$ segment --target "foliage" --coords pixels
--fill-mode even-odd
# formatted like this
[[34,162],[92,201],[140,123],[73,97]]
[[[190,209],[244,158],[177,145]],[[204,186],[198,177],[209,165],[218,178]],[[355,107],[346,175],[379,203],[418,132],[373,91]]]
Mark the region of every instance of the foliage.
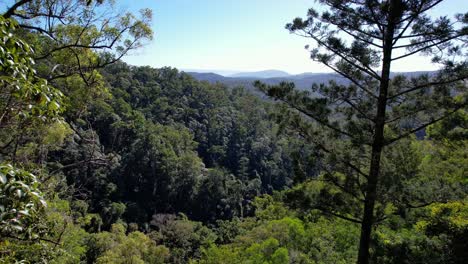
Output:
[[125,235],[125,230],[123,226],[117,224],[113,225],[110,233],[106,232],[100,233],[95,236],[96,241],[96,245],[100,245],[100,250],[105,252],[101,256],[97,258],[96,263],[120,263],[124,264],[127,263],[164,263],[169,254],[169,250],[164,246],[157,246],[154,241],[153,241],[142,233],[137,231]]
[[0,233],[4,236],[10,236],[31,239],[36,239],[40,236],[37,224],[39,219],[42,215],[44,208],[47,205],[42,193],[39,188],[39,183],[34,175],[23,170],[15,168],[10,164],[0,164]]
[[18,26],[17,22],[4,18],[0,16],[0,110],[0,141],[2,154],[1,161],[15,161],[16,159],[18,142],[21,138],[25,142],[24,130],[28,128],[31,124],[37,124],[42,125],[50,121],[56,121],[63,110],[62,104],[63,94],[57,89],[49,85],[47,81],[36,74],[33,48],[14,31]]
[[[310,58],[326,66],[346,79],[344,84],[332,81],[327,84],[314,84],[311,90],[301,91],[295,90],[293,82],[270,86],[256,81],[256,86],[269,96],[281,102],[283,111],[278,117],[278,121],[318,149],[324,157],[321,181],[326,182],[317,196],[324,196],[321,202],[313,198],[314,207],[332,215],[361,224],[361,236],[358,263],[369,263],[373,228],[397,202],[403,207],[410,208],[408,200],[418,200],[418,192],[411,198],[412,192],[407,189],[403,199],[398,192],[400,185],[414,175],[414,168],[409,167],[418,161],[409,156],[399,160],[399,154],[411,151],[398,143],[434,124],[466,109],[468,68],[466,58],[467,14],[456,14],[439,18],[431,17],[428,12],[443,1],[436,0],[420,1],[391,0],[387,1],[349,1],[321,0],[320,12],[312,8],[308,10],[306,19],[297,18],[285,26],[290,32],[313,40],[314,46],[306,46],[310,51]],[[393,64],[415,55],[431,55],[433,64],[438,64],[439,70],[433,73],[410,76],[391,73]],[[408,167],[402,166],[400,161],[409,162]]]
[[79,226],[74,224],[70,211],[69,202],[62,200],[57,199],[48,202],[48,205],[39,219],[36,219],[36,224],[41,227],[41,235],[33,239],[22,239],[16,238],[9,240],[3,240],[0,244],[0,248],[3,252],[0,259],[3,263],[21,262],[38,263],[42,262],[49,263],[78,263],[84,256],[87,250],[86,241],[88,234]]
[[163,215],[159,214],[152,217],[151,226],[156,230],[150,233],[150,235],[155,241],[168,247],[171,252],[170,263],[184,263],[190,258],[198,258],[200,254],[200,249],[209,245],[216,240],[216,235],[210,229],[198,222],[194,222],[187,219],[183,216],[177,217],[173,215]]
[[414,225],[406,227],[396,230],[390,227],[383,227],[378,230],[376,236],[377,243],[375,261],[381,263],[463,263],[466,258],[466,252],[463,248],[466,243],[467,224],[466,219],[467,207],[465,201],[461,200],[443,204],[437,203],[424,208]]
[[[311,9],[306,20],[297,19],[287,26],[292,33],[303,33],[317,42],[317,49],[311,49],[311,57],[340,72],[349,82],[316,84],[311,91],[296,91],[292,85],[267,86],[257,82],[258,87],[282,103],[273,102],[249,93],[246,89],[198,81],[177,69],[130,66],[117,60],[152,37],[149,26],[151,12],[145,11],[140,15],[115,13],[114,1],[46,0],[11,1],[0,19],[0,198],[0,263],[352,263],[358,256],[360,226],[370,233],[372,263],[464,263],[467,232],[467,194],[466,82],[466,63],[461,53],[465,47],[459,43],[466,35],[466,15],[457,15],[452,25],[448,18],[433,20],[421,13],[439,1],[318,1],[330,8],[321,14]],[[388,43],[390,27],[394,27],[393,48],[408,52],[405,56],[440,48],[448,57],[438,54],[433,61],[445,67],[431,74],[391,75],[387,56],[380,46]],[[339,38],[341,34],[351,34],[352,38]]]
[[43,43],[37,46],[38,52],[35,58],[39,63],[39,74],[51,81],[78,75],[86,85],[91,86],[96,79],[97,69],[113,63],[132,50],[142,46],[145,41],[152,38],[152,31],[149,25],[152,18],[152,11],[148,9],[140,10],[139,16],[131,12],[118,13],[115,6],[115,2],[111,0],[87,1],[78,0],[42,1],[19,1],[7,8],[3,14],[5,18],[17,19],[23,32],[33,33],[29,37],[31,43]]
[[61,92],[56,89],[49,86],[46,80],[36,76],[36,71],[33,67],[35,63],[33,55],[34,51],[32,47],[13,32],[19,25],[14,21],[0,17],[0,81],[2,102],[0,106],[2,110],[0,117],[0,125],[3,129],[10,126],[16,121],[32,118],[43,119],[56,116],[62,110],[60,105],[62,96]]
[[[356,244],[358,229],[357,225],[351,225],[342,220],[333,220],[318,216],[304,220],[288,217],[281,217],[275,220],[258,219],[255,225],[250,227],[236,238],[230,244],[218,246],[211,245],[210,247],[204,249],[202,257],[198,263],[347,263],[355,258]],[[281,203],[276,202],[276,207],[281,206]],[[230,256],[228,259],[223,256]],[[333,228],[329,227],[333,224]],[[284,208],[282,210],[289,210]]]

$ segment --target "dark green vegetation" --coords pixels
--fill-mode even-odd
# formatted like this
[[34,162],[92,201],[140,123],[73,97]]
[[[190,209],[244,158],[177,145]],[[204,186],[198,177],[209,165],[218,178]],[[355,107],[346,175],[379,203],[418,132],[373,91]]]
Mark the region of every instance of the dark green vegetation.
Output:
[[[333,83],[313,87],[320,97],[310,97],[308,91],[295,91],[292,84],[283,83],[279,86],[256,85],[281,103],[265,101],[241,88],[197,81],[193,77],[170,68],[131,67],[118,59],[153,36],[148,26],[152,12],[144,11],[140,19],[128,13],[118,17],[105,17],[108,1],[18,1],[0,17],[0,255],[0,263],[211,263],[353,263],[359,258],[359,263],[463,263],[467,258],[468,216],[467,191],[468,140],[466,98],[466,50],[454,40],[466,40],[466,29],[450,28],[445,19],[430,25],[427,19],[408,19],[420,26],[410,31],[423,38],[417,46],[440,39],[454,61],[437,58],[447,66],[440,73],[411,77],[395,76],[388,83],[390,67],[372,75],[372,69],[379,66],[379,56],[361,42],[369,39],[358,33],[351,49],[329,34],[320,47],[326,51],[313,50],[314,58],[337,70],[353,83],[349,85]],[[297,20],[287,27],[294,32],[303,30],[316,39],[316,18],[353,32],[348,24],[367,12],[354,13],[347,1],[333,1],[331,13],[320,16],[312,11],[307,21]],[[379,1],[364,1],[369,11],[381,11],[377,25],[386,26],[393,7],[373,5]],[[407,1],[408,7],[397,16],[430,8],[436,1]],[[457,17],[465,26],[467,15]],[[357,16],[341,16],[340,10]],[[386,112],[380,117],[383,99]],[[403,1],[387,1],[392,6]]]

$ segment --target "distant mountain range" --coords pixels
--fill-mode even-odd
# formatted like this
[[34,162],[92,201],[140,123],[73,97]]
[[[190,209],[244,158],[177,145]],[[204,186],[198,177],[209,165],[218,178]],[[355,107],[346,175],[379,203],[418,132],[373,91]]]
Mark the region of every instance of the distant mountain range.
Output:
[[239,78],[259,78],[263,79],[268,78],[279,78],[292,76],[288,73],[283,71],[277,70],[263,70],[265,71],[248,72],[244,72],[236,73],[228,76],[226,77]]
[[243,73],[232,75],[228,77],[213,73],[186,72],[196,79],[202,81],[207,81],[211,83],[221,83],[231,87],[242,86],[253,93],[259,95],[264,95],[253,86],[254,80],[260,80],[265,83],[271,85],[278,84],[283,81],[290,82],[294,82],[298,89],[307,89],[311,87],[313,83],[327,83],[331,80],[334,80],[339,83],[347,83],[346,79],[336,74],[330,73],[326,73],[314,74],[310,73],[306,74],[292,75],[286,73],[281,77],[265,77],[268,76],[274,71],[265,71],[261,73],[263,77],[253,75],[259,73]]
[[[343,77],[335,73],[305,73],[294,75],[288,74],[287,72],[276,70],[265,70],[267,71],[249,72],[244,72],[233,74],[226,76],[210,72],[185,72],[200,81],[207,81],[211,83],[222,83],[231,87],[239,86],[243,86],[253,92],[258,93],[258,92],[253,86],[253,82],[256,80],[260,80],[265,83],[270,85],[274,85],[284,81],[294,83],[298,89],[308,89],[315,83],[327,83],[332,80],[340,84],[347,84],[350,82]],[[392,75],[399,74],[403,74],[409,77],[415,76],[426,73],[432,73],[430,72],[417,71],[419,72],[392,73]]]

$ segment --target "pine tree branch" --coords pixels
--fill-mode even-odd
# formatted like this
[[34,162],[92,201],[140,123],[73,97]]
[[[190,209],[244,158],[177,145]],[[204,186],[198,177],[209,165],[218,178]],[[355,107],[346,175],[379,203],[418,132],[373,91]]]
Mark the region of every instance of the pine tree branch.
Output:
[[405,133],[391,139],[387,140],[384,142],[384,146],[387,146],[399,140],[415,133],[427,127],[428,126],[438,122],[448,117],[453,114],[467,105],[468,104],[464,103],[453,110],[446,113],[438,118],[431,120],[431,121],[424,124]]
[[[333,177],[329,178],[331,179],[327,179],[324,181],[328,181],[330,182],[334,185],[340,189],[344,192],[350,195],[359,201],[359,202],[364,203],[365,201],[364,199],[360,197],[355,193],[349,190],[342,185],[337,181],[333,179]],[[333,175],[333,172],[331,172],[328,170],[327,169],[327,173],[331,175]]]
[[[331,24],[335,26],[350,36],[354,38],[364,42],[368,44],[381,49],[383,46],[377,44],[371,41],[364,39],[356,34],[350,31],[344,27],[337,23],[334,23],[334,22],[330,20],[326,20],[320,19],[322,22]],[[381,40],[382,40],[382,38],[378,36],[371,34],[365,31],[358,28],[353,28],[352,30],[374,39]]]
[[286,104],[290,107],[296,110],[300,113],[314,120],[318,123],[325,127],[326,127],[340,134],[348,137],[353,139],[355,137],[354,136],[345,131],[342,130],[329,124],[327,120],[323,120],[312,114],[308,111],[302,108],[283,98],[277,97],[273,97],[276,99]]
[[[377,15],[374,11],[374,9],[370,5],[371,1],[368,1],[367,3],[366,1],[367,7],[370,10],[373,20],[377,26],[382,36],[384,35],[384,29],[383,24],[379,22]],[[378,2],[377,4],[379,4]]]
[[316,209],[321,211],[326,214],[328,214],[342,219],[355,223],[360,224],[363,222],[360,220],[352,217],[341,215],[343,214],[336,213],[326,209],[320,206],[315,206],[317,207],[313,207],[313,209]]
[[408,93],[432,86],[434,86],[448,84],[463,80],[468,79],[468,75],[464,76],[463,76],[453,79],[440,81],[434,82],[429,82],[424,84],[418,85],[406,90],[393,95],[388,97],[389,100],[399,97]]
[[[405,58],[420,52],[428,49],[445,43],[452,40],[460,37],[464,35],[456,35],[451,37],[450,37],[433,44],[422,47],[413,51],[397,57],[391,59],[394,61]],[[422,43],[424,43],[423,41]]]
[[419,33],[417,34],[408,35],[404,36],[401,36],[400,39],[404,39],[413,38],[425,36],[427,36],[425,37],[433,35],[435,34],[427,33]]
[[[303,32],[316,41],[319,45],[323,46],[330,51],[351,65],[356,68],[377,80],[380,80],[380,76],[373,70],[369,67],[362,64],[359,60],[352,56],[349,56],[354,59],[355,59],[360,62],[361,66],[349,59],[348,54],[346,54],[346,55],[339,51],[331,47],[319,38],[314,35],[313,33],[303,30]],[[307,37],[308,36],[304,35],[297,34],[297,35],[305,37]]]
[[428,110],[428,108],[426,107],[422,107],[418,109],[410,112],[408,112],[402,115],[400,115],[391,119],[385,121],[385,124],[388,124],[399,120],[406,117],[411,116],[418,113],[422,111]]
[[[333,153],[333,152],[322,144],[314,140],[313,137],[308,134],[308,131],[304,131],[301,127],[299,132],[303,138],[305,138],[310,141],[317,147],[324,152],[328,154]],[[339,159],[338,162],[342,163],[347,166],[349,167],[365,178],[367,179],[368,178],[368,174],[365,173],[361,170],[355,165],[350,162],[350,161]]]
[[[409,15],[410,20],[405,26],[401,32],[399,33],[397,37],[395,37],[392,44],[395,45],[399,39],[403,37],[404,34],[408,29],[412,23],[417,17],[421,12],[423,6],[423,2],[421,2],[421,4],[416,12],[410,16]],[[405,21],[399,21],[401,22],[397,24],[403,23]],[[394,48],[396,48],[395,46]]]
[[[369,23],[369,25],[373,25],[375,24],[382,30],[385,25],[381,23],[380,22],[376,17],[375,13],[374,13],[372,8],[369,5],[368,7],[371,11],[372,15],[372,19],[366,16],[362,16],[361,14],[356,13],[356,11],[355,10],[351,8],[347,9],[344,8],[339,5],[334,5],[336,4],[331,5],[327,3],[324,4],[326,4],[333,8],[334,8],[346,14],[353,15],[354,15],[365,21]],[[362,2],[360,2],[356,4],[362,4]],[[368,2],[365,3],[370,3],[370,1]]]
[[355,79],[355,78],[344,72],[333,66],[328,63],[322,62],[323,64],[331,69],[342,76],[349,80],[359,88],[366,92],[368,95],[375,99],[379,98],[378,97]]
[[[338,28],[352,37],[359,40],[364,42],[368,44],[377,48],[383,48],[383,46],[375,43],[371,41],[365,39],[349,31],[343,27],[336,25]],[[377,36],[373,35],[361,30],[354,29],[352,29],[357,31],[357,32],[372,38],[377,38],[375,39],[381,40],[381,38]]]
[[[426,39],[416,42],[411,42],[407,44],[403,44],[398,46],[394,46],[393,49],[399,49],[404,48],[408,49],[415,46],[418,46],[425,43],[433,42],[440,39],[441,38],[438,38],[436,33],[426,33],[419,35],[426,37],[433,36],[433,38],[431,39]],[[456,35],[457,31],[451,31],[450,33],[446,32],[446,34],[456,34],[451,37],[455,37],[465,36],[463,35]]]
[[[427,11],[444,1],[445,0],[439,0],[433,3],[433,4],[428,6],[424,8],[421,7],[418,13],[421,14]],[[399,24],[406,21],[411,19],[412,17],[413,16],[409,16],[407,17],[402,19],[398,21],[398,25]]]
[[353,103],[348,99],[343,97],[341,100],[347,104],[352,108],[358,112],[361,116],[367,120],[373,122],[371,123],[375,123],[375,119],[373,118],[368,117],[366,113],[365,113],[360,109]]

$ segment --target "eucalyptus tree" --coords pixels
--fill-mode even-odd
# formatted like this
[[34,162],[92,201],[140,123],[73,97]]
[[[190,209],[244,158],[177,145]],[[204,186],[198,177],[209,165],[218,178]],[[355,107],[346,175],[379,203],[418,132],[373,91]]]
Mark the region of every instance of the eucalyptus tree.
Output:
[[[104,82],[98,70],[114,62],[152,37],[152,32],[149,26],[151,19],[151,10],[142,10],[140,16],[129,13],[117,12],[113,1],[99,0],[11,0],[2,5],[5,9],[0,11],[0,158],[2,168],[0,198],[6,207],[1,209],[1,229],[6,230],[12,226],[17,230],[23,225],[27,225],[26,217],[21,214],[39,215],[43,195],[38,192],[39,181],[26,170],[32,171],[40,177],[46,164],[47,158],[33,156],[42,156],[41,149],[46,149],[43,139],[48,136],[55,136],[61,133],[57,127],[69,128],[63,117],[65,109],[82,114],[76,105],[77,101],[89,104],[92,98],[89,91],[97,88],[104,92]],[[16,221],[21,216],[25,221],[13,226],[8,222],[10,218]],[[86,160],[60,167],[67,168],[90,161]],[[18,152],[23,153],[24,158],[18,159]],[[24,188],[11,188],[13,184]],[[59,170],[51,170],[51,175]],[[77,120],[72,118],[69,123]]]
[[[81,125],[90,127],[90,125],[77,122],[78,118],[86,120],[88,106],[98,98],[107,95],[106,85],[99,69],[116,62],[134,49],[139,47],[152,38],[152,32],[150,25],[152,14],[150,9],[142,9],[139,15],[128,12],[121,12],[113,0],[11,0],[2,5],[0,12],[2,18],[16,25],[10,33],[22,39],[21,46],[17,49],[20,59],[25,53],[18,49],[25,47],[31,51],[25,59],[29,70],[26,75],[8,73],[11,79],[19,80],[24,79],[38,87],[48,88],[48,94],[41,94],[37,91],[27,94],[31,97],[18,98],[13,85],[1,91],[0,106],[4,109],[13,109],[6,106],[16,103],[15,107],[22,112],[8,111],[10,116],[2,115],[0,122],[1,127],[8,121],[10,130],[3,130],[0,134],[0,151],[15,158],[16,149],[38,140],[37,131],[45,130],[34,123],[18,116],[24,112],[33,110],[37,113],[40,106],[47,109],[39,109],[45,113],[60,110],[60,115],[55,115],[56,119],[61,119],[63,126],[73,128],[73,134],[81,138],[87,137],[79,133]],[[24,161],[45,167],[46,154],[38,158],[29,155]],[[91,159],[65,164],[65,168],[91,162],[102,161],[98,156]],[[27,86],[19,82],[20,92]],[[62,171],[53,169],[49,172],[57,173]],[[93,140],[97,146],[99,141]],[[56,100],[60,96],[60,102]],[[33,153],[39,152],[33,149]]]
[[[312,59],[321,63],[348,80],[347,85],[334,82],[312,86],[312,91],[296,91],[293,84],[285,83],[271,87],[257,81],[256,86],[272,97],[282,102],[285,110],[280,121],[286,124],[322,152],[328,162],[321,168],[324,172],[323,180],[335,187],[334,191],[322,191],[328,195],[324,201],[327,205],[316,205],[319,210],[361,224],[361,235],[357,263],[369,263],[372,228],[384,217],[388,191],[391,181],[383,181],[390,166],[387,161],[395,144],[466,107],[468,68],[467,54],[468,34],[468,13],[437,17],[431,17],[430,12],[441,4],[443,0],[319,0],[321,11],[310,8],[306,19],[297,18],[285,27],[291,32],[313,40],[314,46],[306,46]],[[432,72],[413,74],[392,74],[395,63],[408,63],[416,56],[432,56],[431,63],[440,70]],[[425,204],[411,204],[408,200],[405,205],[416,207]]]
[[23,40],[13,33],[17,25],[14,21],[0,17],[0,132],[0,232],[2,237],[11,237],[21,239],[39,239],[39,228],[37,223],[46,204],[35,175],[17,167],[15,161],[17,146],[12,147],[14,141],[11,136],[12,130],[22,130],[21,124],[38,122],[43,123],[57,118],[61,112],[61,104],[62,94],[57,90],[49,86],[44,79],[36,77],[33,67],[34,61],[32,57],[34,53],[29,45]]
[[96,77],[92,74],[93,70],[102,68],[119,60],[130,51],[139,47],[147,40],[152,38],[152,31],[149,24],[152,18],[152,11],[148,9],[142,9],[139,16],[129,12],[123,12],[116,7],[114,0],[56,0],[52,1],[46,0],[17,0],[8,5],[1,16],[17,20],[20,28],[27,32],[35,33],[35,39],[30,37],[29,42],[34,42],[36,51],[34,59],[39,63],[44,62],[45,68],[42,73],[48,81],[65,78],[74,75],[79,75],[89,86]]
[[[34,68],[34,52],[31,46],[18,36],[14,32],[18,25],[15,21],[0,17],[0,90],[0,127],[1,131],[0,136],[0,153],[7,149],[10,149],[14,142],[11,136],[13,130],[20,130],[25,127],[20,124],[39,122],[57,118],[62,110],[61,106],[63,97],[61,92],[49,85],[46,80],[37,76]],[[14,152],[10,152],[9,159],[14,161],[15,157]],[[9,160],[0,155],[0,161]]]

